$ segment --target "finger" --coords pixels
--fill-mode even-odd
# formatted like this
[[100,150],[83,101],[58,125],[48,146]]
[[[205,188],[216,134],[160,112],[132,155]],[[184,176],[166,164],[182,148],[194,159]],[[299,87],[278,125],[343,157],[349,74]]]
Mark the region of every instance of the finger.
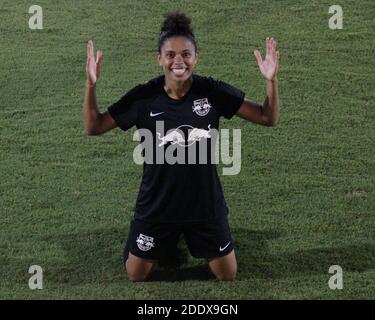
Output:
[[99,50],[98,49],[97,54],[96,64],[100,64],[102,61],[102,52],[103,51]]
[[275,61],[278,61],[279,59],[279,54],[277,50],[276,51],[276,47],[275,46],[274,53],[274,57]]
[[274,40],[274,47],[275,53],[277,50],[277,42],[275,38]]
[[259,66],[260,65],[263,63],[263,62],[261,54],[257,49],[256,51],[255,49],[254,54],[257,60]]
[[102,51],[100,50],[99,49],[97,53],[96,68],[96,75],[98,79],[99,77],[101,68],[102,56]]
[[86,69],[89,70],[91,68],[93,59],[91,58],[93,57],[89,57],[87,58]]
[[270,39],[270,54],[273,58],[275,56],[274,39],[272,36]]
[[86,65],[86,71],[87,75],[89,75],[91,68],[92,70],[91,61],[92,59],[89,57],[88,57]]
[[276,59],[277,63],[277,71],[279,67],[280,54],[279,51],[276,51],[277,61]]
[[88,57],[94,57],[94,51],[93,44],[92,40],[89,40],[87,46],[87,51]]
[[268,36],[266,39],[266,55],[268,55],[270,51],[270,47],[269,38]]
[[89,59],[90,55],[90,39],[87,43],[87,56]]
[[277,57],[276,50],[276,42],[274,38],[272,38],[272,47],[271,51],[272,57],[276,62]]

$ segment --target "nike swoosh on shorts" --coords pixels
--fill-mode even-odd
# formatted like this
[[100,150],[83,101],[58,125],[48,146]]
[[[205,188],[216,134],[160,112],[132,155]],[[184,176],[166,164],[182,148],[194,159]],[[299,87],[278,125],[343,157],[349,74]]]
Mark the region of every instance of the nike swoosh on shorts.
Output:
[[222,248],[221,245],[219,249],[221,252],[223,251],[229,246],[231,242],[228,242],[228,244]]

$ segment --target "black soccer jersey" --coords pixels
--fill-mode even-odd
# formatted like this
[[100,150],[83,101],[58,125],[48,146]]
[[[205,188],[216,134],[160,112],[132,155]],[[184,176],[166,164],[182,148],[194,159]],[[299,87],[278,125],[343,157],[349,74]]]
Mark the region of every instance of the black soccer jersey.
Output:
[[237,111],[243,102],[245,94],[241,91],[221,81],[217,81],[210,78],[194,75],[191,88],[182,99],[176,100],[168,96],[164,89],[164,75],[154,79],[145,84],[138,85],[127,93],[117,102],[107,108],[110,114],[121,129],[126,130],[135,125],[139,130],[142,140],[145,159],[141,184],[135,207],[134,218],[154,223],[174,223],[205,222],[222,217],[227,214],[228,210],[224,197],[212,153],[218,132],[220,115],[230,119]]

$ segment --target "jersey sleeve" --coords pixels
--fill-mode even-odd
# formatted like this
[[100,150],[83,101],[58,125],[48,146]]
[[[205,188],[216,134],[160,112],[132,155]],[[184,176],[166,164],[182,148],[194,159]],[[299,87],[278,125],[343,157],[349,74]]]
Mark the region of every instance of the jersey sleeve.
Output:
[[141,84],[128,92],[119,100],[108,107],[108,111],[111,116],[120,128],[125,131],[137,124],[138,117],[138,113],[137,102],[140,98]]
[[243,102],[246,94],[242,91],[222,81],[213,80],[213,95],[214,103],[218,111],[220,116],[223,116],[228,119],[232,118],[236,113]]

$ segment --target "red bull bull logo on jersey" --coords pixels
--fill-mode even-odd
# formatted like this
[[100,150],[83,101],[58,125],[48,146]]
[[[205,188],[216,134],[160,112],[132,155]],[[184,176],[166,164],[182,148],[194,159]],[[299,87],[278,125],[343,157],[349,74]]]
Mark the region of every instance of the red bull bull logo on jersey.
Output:
[[[199,141],[203,138],[207,139],[211,138],[210,132],[211,130],[211,125],[208,125],[208,130],[203,129],[199,128],[195,128],[189,125],[182,125],[177,128],[168,131],[168,133],[163,137],[160,132],[157,132],[157,135],[160,142],[158,147],[160,147],[168,143],[175,144],[186,147],[192,145],[194,142]],[[183,129],[187,130],[188,137],[189,138],[185,139],[185,133],[184,135]]]
[[205,139],[211,138],[210,134],[211,128],[210,130],[211,125],[208,125],[208,130],[201,129],[195,128],[189,132],[188,141],[188,142],[192,142],[199,141],[203,138],[207,138]]
[[232,168],[223,168],[223,175],[233,175],[239,173],[241,165],[241,133],[240,129],[233,129],[233,149],[232,156],[230,155],[229,136],[229,129],[221,129],[220,132],[209,124],[205,127],[194,127],[188,124],[184,124],[165,132],[164,127],[164,121],[156,121],[156,129],[153,133],[150,129],[140,129],[135,132],[132,140],[143,141],[134,149],[133,158],[136,164],[192,164],[217,164],[221,160],[224,165],[233,164]]
[[162,142],[159,143],[159,147],[160,147],[170,142],[172,144],[180,144],[180,145],[185,142],[185,140],[183,136],[184,135],[183,132],[180,132],[179,129],[174,129],[164,136],[165,137],[161,136],[160,132],[157,132],[158,139]]

